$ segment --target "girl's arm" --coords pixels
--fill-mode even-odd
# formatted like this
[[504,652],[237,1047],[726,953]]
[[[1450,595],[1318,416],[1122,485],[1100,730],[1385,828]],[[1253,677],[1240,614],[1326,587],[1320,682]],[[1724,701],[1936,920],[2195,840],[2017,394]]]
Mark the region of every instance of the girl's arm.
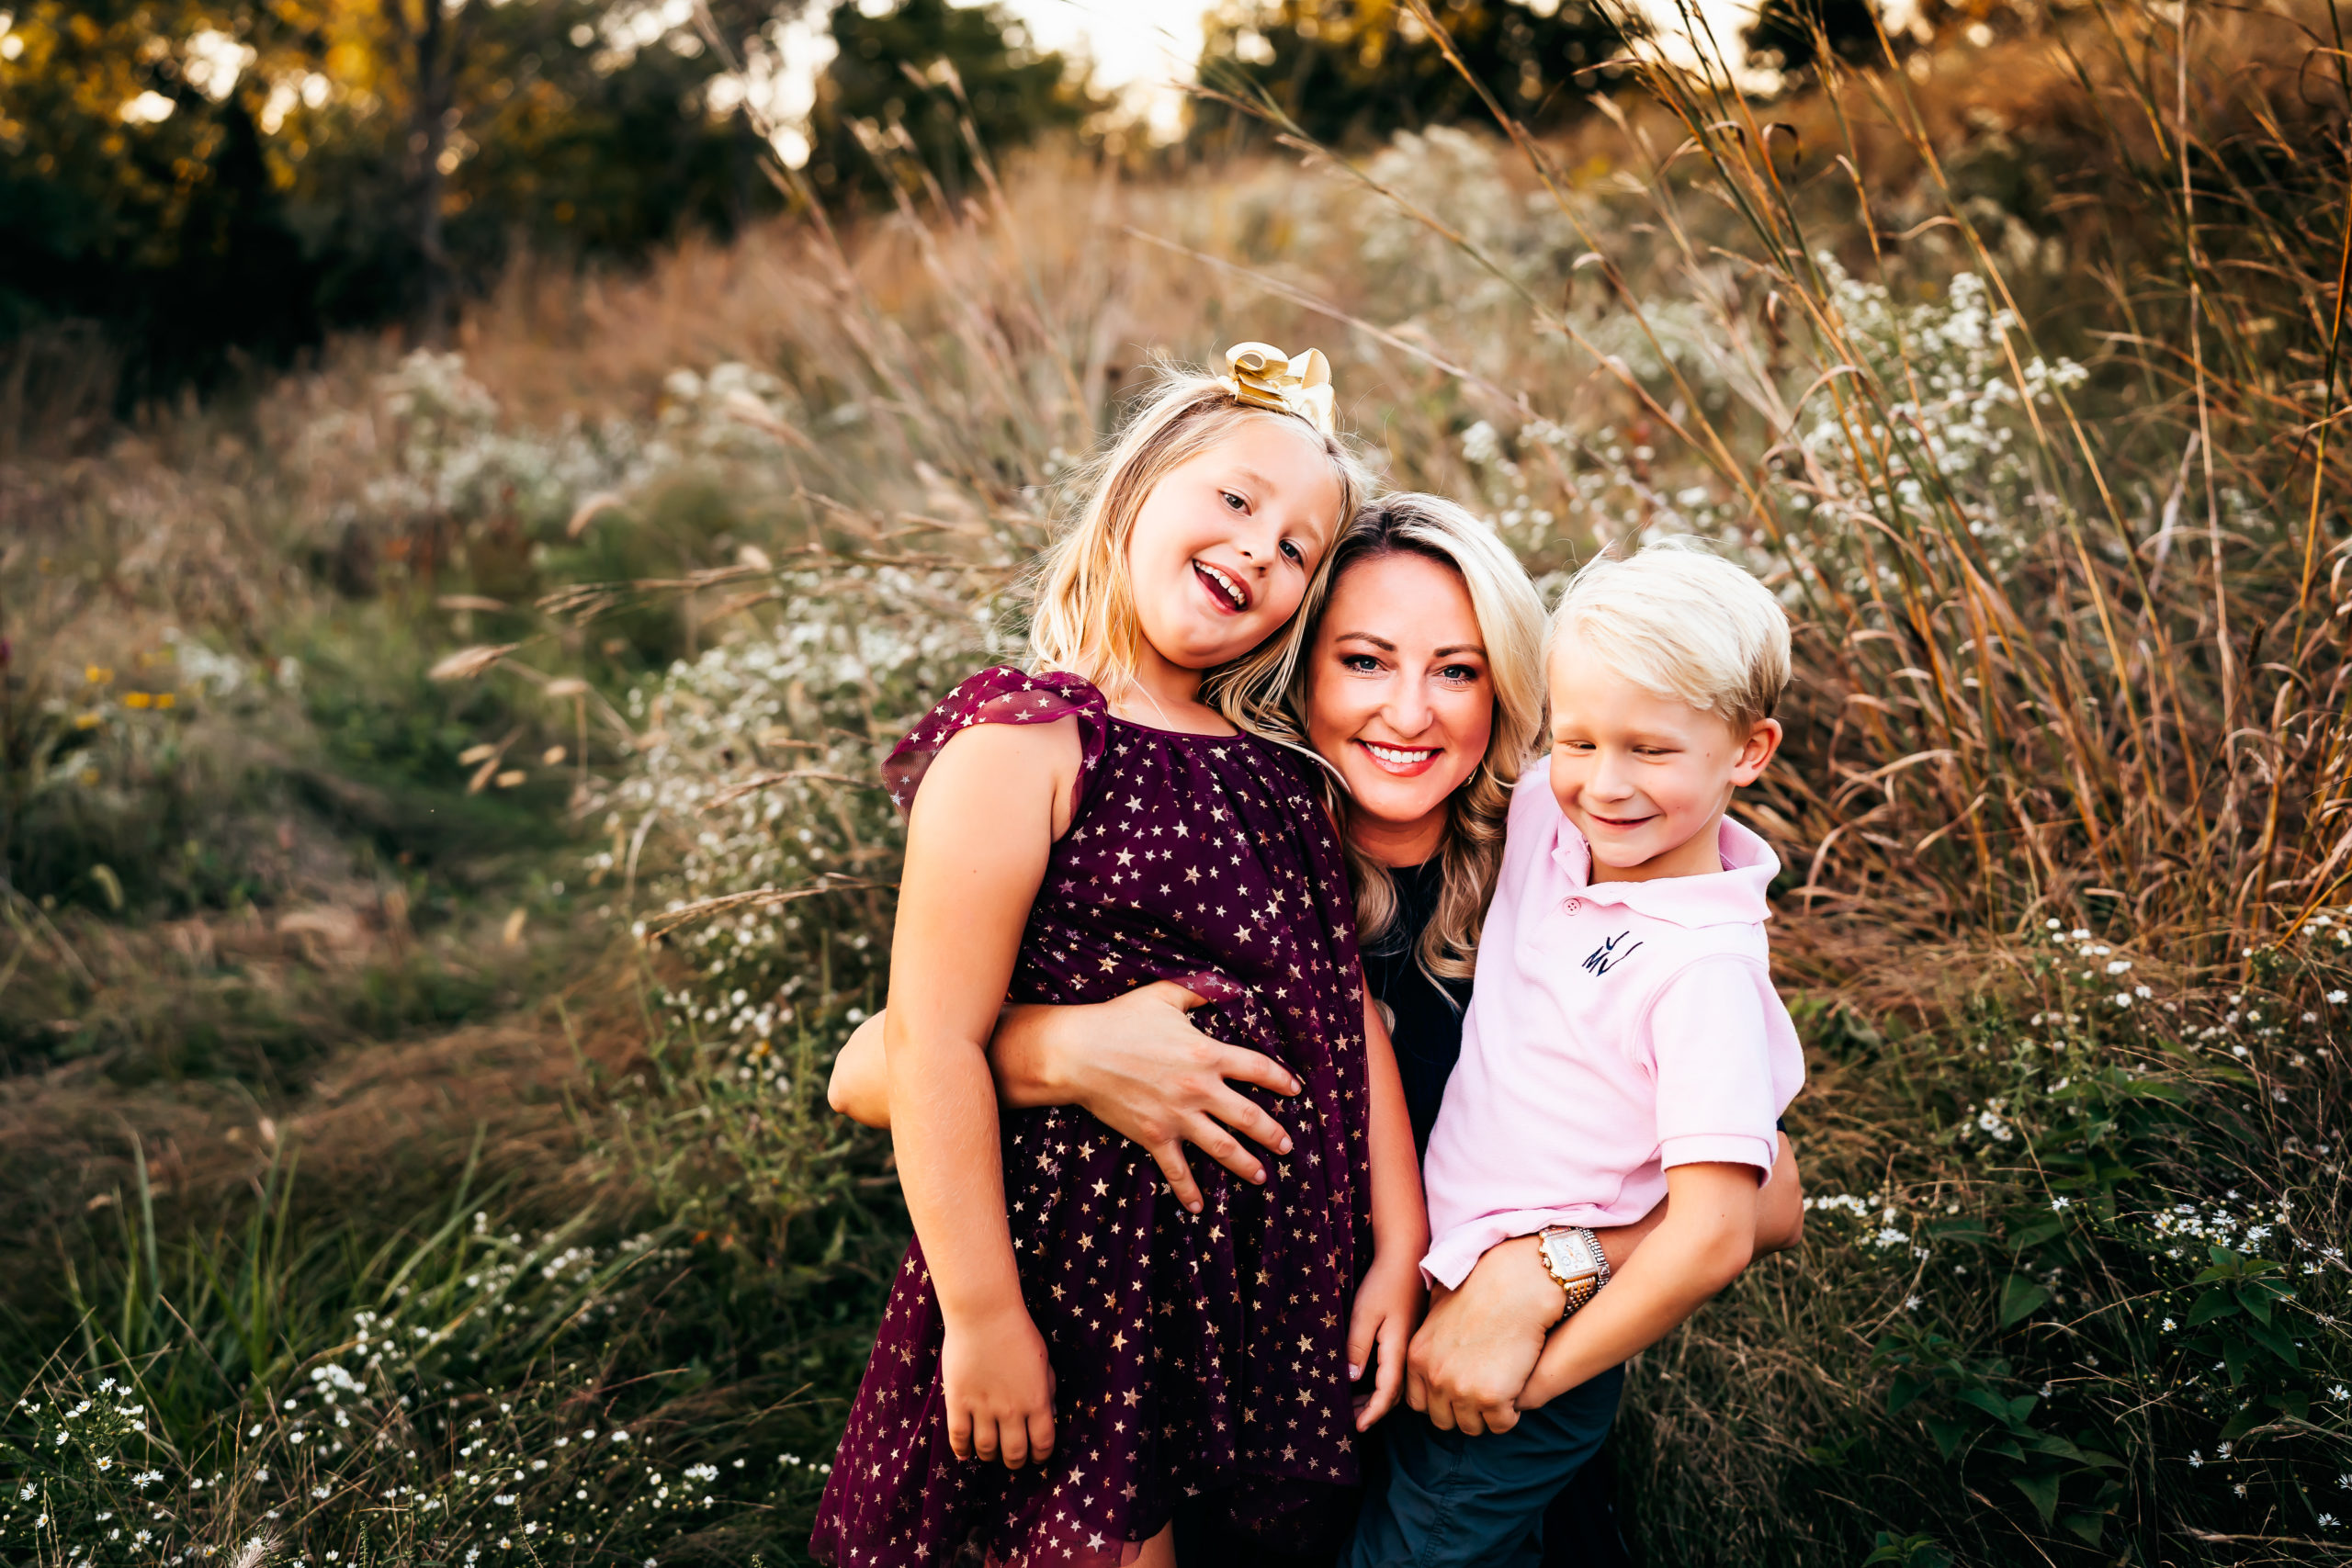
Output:
[[[1249,1142],[1280,1155],[1290,1152],[1290,1137],[1268,1112],[1236,1091],[1231,1083],[1252,1083],[1278,1094],[1295,1095],[1300,1085],[1284,1067],[1262,1053],[1214,1041],[1192,1027],[1187,1016],[1203,999],[1171,982],[1151,982],[1107,1003],[1061,1006],[1018,1004],[1001,1011],[989,1050],[999,1101],[1008,1109],[1075,1104],[1148,1150],[1181,1201],[1196,1213],[1204,1204],[1183,1147],[1189,1141],[1245,1180],[1263,1184],[1267,1171]],[[886,1011],[863,1022],[837,1055],[827,1095],[833,1109],[870,1127],[889,1127],[888,1066],[882,1042]]]
[[1666,1218],[1598,1294],[1552,1333],[1531,1377],[1515,1403],[1521,1411],[1535,1408],[1657,1342],[1738,1275],[1753,1255],[1758,1219],[1758,1190],[1755,1167],[1712,1162],[1677,1166],[1666,1171],[1669,1196]]
[[1428,1224],[1408,1107],[1387,1032],[1368,987],[1363,987],[1370,1111],[1368,1135],[1374,1254],[1373,1264],[1358,1289],[1348,1334],[1349,1375],[1353,1382],[1377,1361],[1371,1395],[1357,1397],[1356,1425],[1365,1431],[1396,1404],[1402,1384],[1408,1347],[1425,1299],[1418,1263],[1429,1247]]
[[1013,1256],[1005,1203],[996,1097],[985,1053],[1054,840],[1066,827],[1081,754],[1074,720],[1040,725],[978,724],[957,733],[934,757],[911,808],[894,937],[885,1043],[898,1175],[944,1320],[941,1368],[948,1438],[957,1457],[1001,1461],[1014,1469],[1053,1449],[1052,1376],[1043,1340],[1025,1309]]

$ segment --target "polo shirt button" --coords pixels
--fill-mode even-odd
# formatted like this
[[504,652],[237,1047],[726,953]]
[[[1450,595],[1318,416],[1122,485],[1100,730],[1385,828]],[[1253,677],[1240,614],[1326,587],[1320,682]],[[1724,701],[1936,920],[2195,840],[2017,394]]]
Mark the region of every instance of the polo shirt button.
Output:
[[1584,906],[1584,901],[1579,898],[1572,897],[1565,901],[1563,908],[1565,912],[1571,914],[1579,913]]

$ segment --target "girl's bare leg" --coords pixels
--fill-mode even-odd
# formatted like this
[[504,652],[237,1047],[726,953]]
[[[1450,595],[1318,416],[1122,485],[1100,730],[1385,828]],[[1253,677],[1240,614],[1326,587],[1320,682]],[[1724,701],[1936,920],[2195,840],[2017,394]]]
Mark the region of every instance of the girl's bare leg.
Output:
[[1134,1568],[1175,1568],[1176,1559],[1173,1548],[1172,1524],[1143,1544]]

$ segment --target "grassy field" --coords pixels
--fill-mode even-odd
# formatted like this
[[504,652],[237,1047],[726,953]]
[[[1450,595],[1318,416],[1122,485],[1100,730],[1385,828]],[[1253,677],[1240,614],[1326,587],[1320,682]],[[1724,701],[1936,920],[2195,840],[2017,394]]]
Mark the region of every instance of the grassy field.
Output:
[[2253,11],[2095,5],[2042,37],[1954,51],[1762,104],[1662,67],[1561,139],[1493,124],[1140,177],[1063,153],[998,170],[983,200],[831,228],[806,218],[620,276],[520,266],[438,352],[353,341],[239,396],[109,422],[87,359],[15,360],[0,390],[0,1562],[36,1563],[795,1562],[905,1225],[884,1145],[823,1110],[829,1055],[879,996],[898,840],[876,761],[946,684],[1019,641],[1019,570],[1052,527],[1057,482],[1151,367],[1253,337],[1331,354],[1345,419],[1393,482],[1471,502],[1547,578],[1610,542],[1697,532],[1762,573],[1801,626],[1787,765],[1743,809],[1782,854],[1775,955],[1812,1064],[1791,1121],[1815,1196],[1802,1247],[1765,1262],[1637,1367],[1619,1441],[1623,1500],[1638,1554],[1657,1564],[2323,1563],[2352,1551],[2352,1291],[2344,1016],[2352,986],[2343,358],[2348,76],[2336,10],[2287,2]]

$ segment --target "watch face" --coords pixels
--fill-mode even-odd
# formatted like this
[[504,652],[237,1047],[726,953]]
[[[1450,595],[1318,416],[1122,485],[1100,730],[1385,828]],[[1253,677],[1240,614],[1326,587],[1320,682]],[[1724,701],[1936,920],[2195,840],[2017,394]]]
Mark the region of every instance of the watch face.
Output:
[[1560,1273],[1570,1278],[1597,1271],[1582,1237],[1572,1233],[1561,1233],[1546,1238],[1544,1245],[1547,1258]]

